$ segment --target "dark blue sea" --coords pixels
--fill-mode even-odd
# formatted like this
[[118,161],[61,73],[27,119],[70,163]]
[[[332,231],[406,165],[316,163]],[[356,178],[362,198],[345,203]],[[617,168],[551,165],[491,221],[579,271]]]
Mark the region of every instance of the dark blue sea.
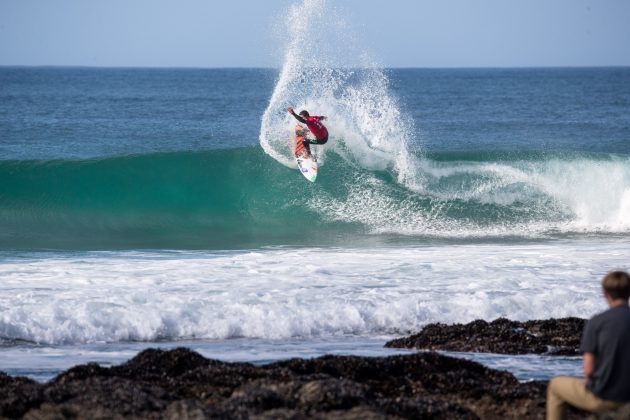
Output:
[[[0,370],[46,380],[77,362],[119,363],[144,347],[187,345],[210,357],[262,363],[294,356],[309,357],[327,353],[378,355],[394,351],[381,348],[385,340],[415,331],[430,322],[464,322],[502,317],[520,320],[570,316],[588,317],[605,308],[598,282],[609,269],[630,269],[630,68],[434,69],[294,68],[290,55],[281,69],[163,69],[0,67]],[[316,184],[300,176],[291,157],[290,136],[295,123],[285,110],[289,106],[326,116],[331,139],[325,146],[313,146],[321,166]],[[544,378],[553,374],[579,372],[580,359],[537,356],[462,355],[515,372],[520,379]]]

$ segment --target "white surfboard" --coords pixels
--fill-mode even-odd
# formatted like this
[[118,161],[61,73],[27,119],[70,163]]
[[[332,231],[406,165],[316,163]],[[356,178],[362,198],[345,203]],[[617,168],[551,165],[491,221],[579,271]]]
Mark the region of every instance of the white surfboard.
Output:
[[317,162],[314,156],[305,157],[305,155],[301,155],[296,157],[297,164],[298,168],[304,177],[311,182],[315,182],[317,177],[318,169]]

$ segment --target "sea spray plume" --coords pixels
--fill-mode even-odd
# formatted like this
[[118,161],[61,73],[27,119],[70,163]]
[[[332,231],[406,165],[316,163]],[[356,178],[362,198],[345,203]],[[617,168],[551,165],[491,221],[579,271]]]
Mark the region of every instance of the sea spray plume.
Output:
[[279,162],[290,167],[295,167],[288,142],[294,122],[285,110],[289,105],[327,116],[332,141],[326,146],[318,148],[321,163],[325,162],[325,151],[332,150],[348,162],[369,170],[393,170],[398,182],[417,191],[421,189],[420,179],[415,170],[414,156],[409,152],[408,138],[413,129],[412,121],[402,116],[395,101],[388,92],[388,79],[384,73],[358,44],[349,30],[349,26],[326,0],[306,0],[298,5],[293,5],[284,17],[288,42],[278,80],[268,106],[262,118],[260,143],[265,152]]
[[260,136],[260,143],[265,152],[278,161],[290,167],[295,166],[295,161],[291,158],[286,140],[290,129],[283,112],[291,100],[303,102],[302,91],[293,87],[300,75],[301,64],[306,62],[299,60],[301,47],[306,42],[305,36],[309,21],[313,18],[315,13],[322,10],[323,0],[305,0],[301,7],[293,4],[285,17],[285,33],[288,33],[288,43],[280,73],[269,104],[263,115]]

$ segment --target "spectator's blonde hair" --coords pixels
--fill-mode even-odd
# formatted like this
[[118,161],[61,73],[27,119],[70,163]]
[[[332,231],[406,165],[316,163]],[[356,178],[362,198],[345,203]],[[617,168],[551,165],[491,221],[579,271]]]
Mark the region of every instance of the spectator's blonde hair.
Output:
[[627,272],[621,271],[613,271],[604,276],[602,282],[602,286],[605,292],[613,299],[621,299],[628,300],[630,296],[630,276]]

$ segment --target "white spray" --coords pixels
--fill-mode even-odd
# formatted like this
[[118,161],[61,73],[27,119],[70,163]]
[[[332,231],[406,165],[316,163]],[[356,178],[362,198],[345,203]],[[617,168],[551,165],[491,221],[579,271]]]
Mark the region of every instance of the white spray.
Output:
[[347,24],[326,0],[305,0],[298,5],[292,6],[284,18],[288,43],[279,77],[268,106],[262,118],[260,143],[265,152],[279,162],[290,167],[294,167],[289,140],[294,121],[286,111],[288,106],[294,106],[297,110],[306,109],[313,115],[326,115],[331,140],[324,146],[317,146],[321,163],[325,161],[325,153],[332,150],[346,160],[371,170],[393,170],[399,181],[409,187],[421,188],[408,147],[412,123],[401,115],[395,101],[388,92],[388,80],[383,71],[372,62],[351,35]]

